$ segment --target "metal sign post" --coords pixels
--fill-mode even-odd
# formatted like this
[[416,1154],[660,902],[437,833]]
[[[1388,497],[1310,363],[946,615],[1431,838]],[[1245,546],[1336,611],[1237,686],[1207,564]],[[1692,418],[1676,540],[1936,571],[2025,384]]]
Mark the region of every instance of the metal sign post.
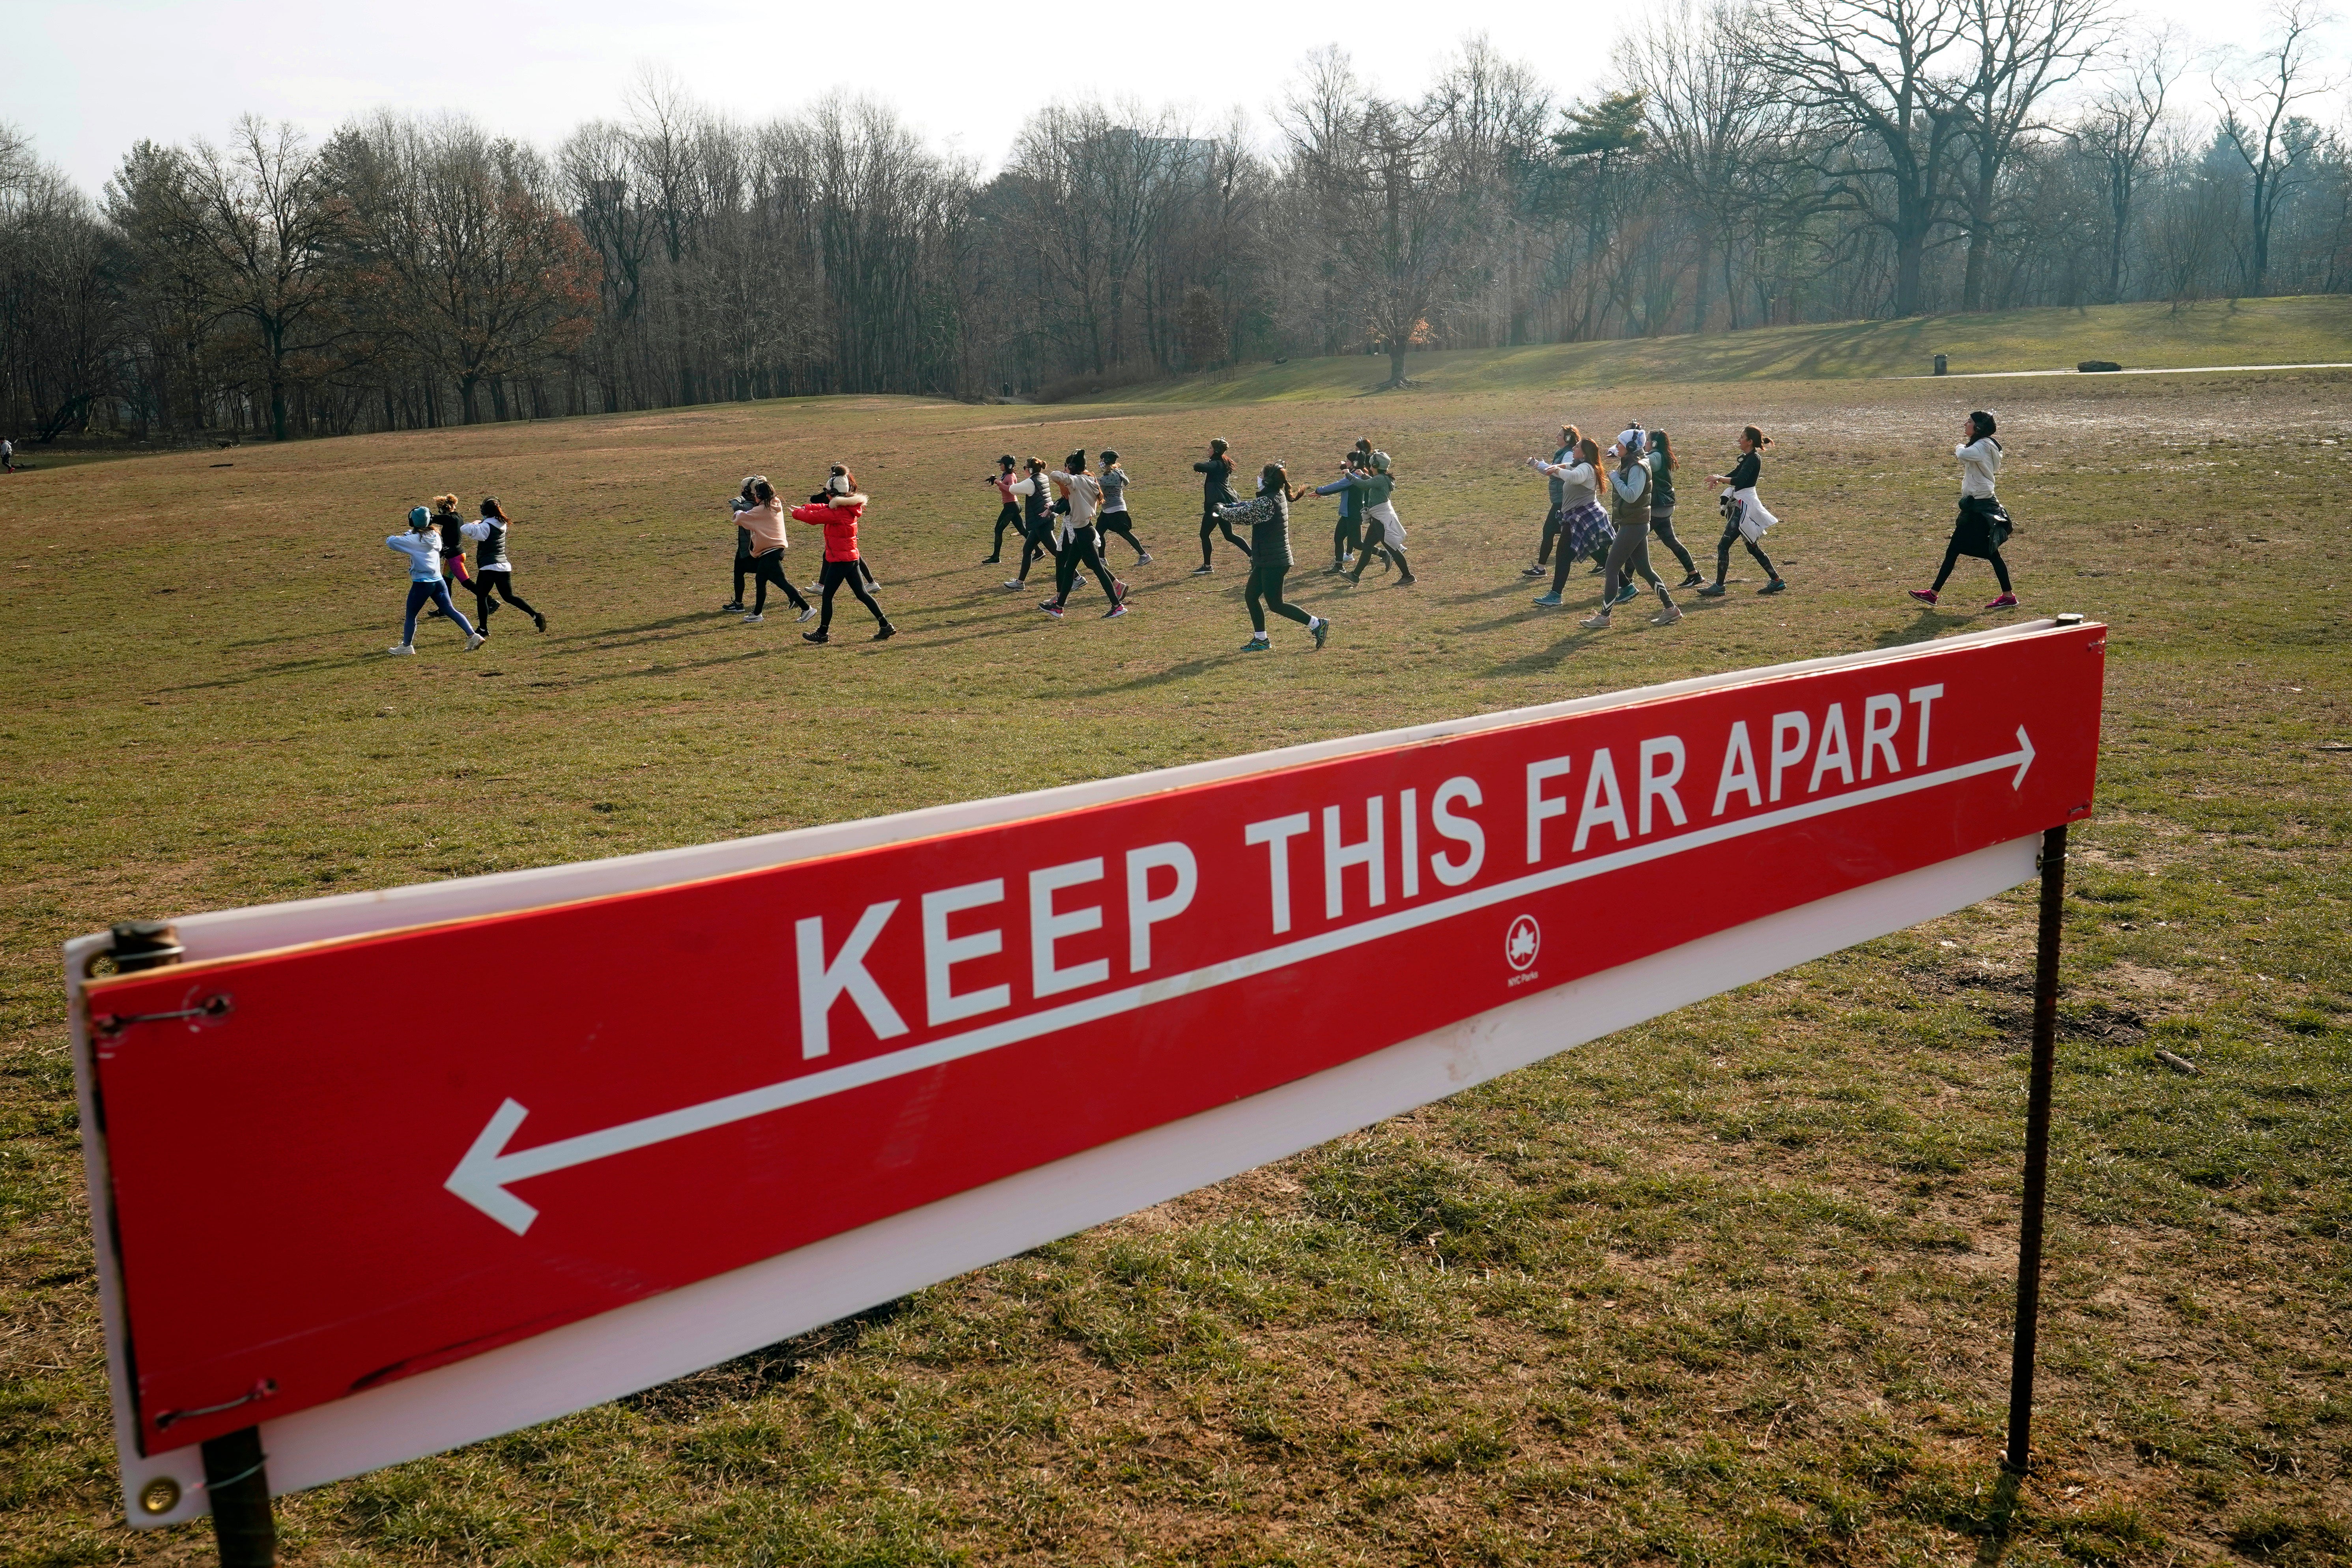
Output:
[[2053,1085],[2055,1021],[2063,924],[2067,826],[2062,824],[2044,832],[2040,861],[2040,904],[2029,1094],[2021,1205],[2008,1442],[2003,1467],[2021,1479],[2028,1472],[2047,1175],[2049,1129]]

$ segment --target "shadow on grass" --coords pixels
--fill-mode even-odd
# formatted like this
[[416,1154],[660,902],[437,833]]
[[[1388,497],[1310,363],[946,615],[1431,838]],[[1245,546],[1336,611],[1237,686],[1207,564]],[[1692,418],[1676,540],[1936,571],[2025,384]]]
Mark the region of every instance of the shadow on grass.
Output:
[[1534,673],[1552,669],[1566,658],[1591,645],[1601,634],[1580,628],[1548,647],[1495,666],[1492,672],[1499,676]]
[[1872,647],[1882,649],[1908,646],[1930,640],[1958,627],[1966,617],[1930,609],[1923,609],[1916,614],[1910,624],[1884,630],[1873,640]]
[[665,1418],[688,1417],[711,1408],[751,1398],[788,1383],[810,1368],[856,1349],[868,1331],[890,1322],[909,1310],[916,1299],[909,1294],[714,1366],[616,1401],[617,1405]]
[[[264,666],[242,674],[216,679],[156,689],[169,693],[223,689],[270,679],[329,670],[351,668],[372,662],[383,662],[387,657],[378,648],[365,653],[291,660]],[[453,641],[449,651],[462,653],[463,644]]]

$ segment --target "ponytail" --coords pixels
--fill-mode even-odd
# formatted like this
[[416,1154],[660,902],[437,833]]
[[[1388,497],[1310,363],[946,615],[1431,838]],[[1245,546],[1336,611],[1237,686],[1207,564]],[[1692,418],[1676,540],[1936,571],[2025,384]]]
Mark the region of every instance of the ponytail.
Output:
[[1774,444],[1771,438],[1765,436],[1756,426],[1750,425],[1743,427],[1741,434],[1759,452],[1770,447]]

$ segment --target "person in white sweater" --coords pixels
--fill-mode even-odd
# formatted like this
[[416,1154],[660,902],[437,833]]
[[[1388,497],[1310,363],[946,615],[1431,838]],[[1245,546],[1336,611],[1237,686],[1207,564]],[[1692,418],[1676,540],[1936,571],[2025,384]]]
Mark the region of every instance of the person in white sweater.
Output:
[[1939,572],[1929,590],[1911,590],[1909,597],[1924,605],[1934,606],[1961,554],[1986,559],[1994,571],[2001,594],[1984,607],[1989,611],[2014,607],[2018,603],[2000,548],[2011,532],[2011,521],[1996,497],[1996,480],[2003,458],[2001,445],[1995,437],[1996,423],[1993,414],[1981,410],[1970,412],[1963,427],[1963,442],[1953,449],[1963,471],[1958,511]]

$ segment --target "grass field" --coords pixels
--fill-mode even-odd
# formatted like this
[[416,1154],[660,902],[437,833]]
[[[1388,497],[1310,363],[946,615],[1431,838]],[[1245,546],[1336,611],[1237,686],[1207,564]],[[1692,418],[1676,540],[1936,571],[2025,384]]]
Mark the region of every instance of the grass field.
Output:
[[[1941,553],[1960,412],[1990,401],[2009,439],[2013,561],[2028,611],[2082,610],[2113,624],[2100,815],[2077,833],[2061,1046],[2038,1474],[2013,1512],[1998,1497],[2032,911],[2020,893],[1691,1008],[1380,1128],[613,1406],[281,1502],[289,1563],[2330,1563],[2352,1559],[2352,954],[2347,954],[2352,372],[2057,381],[1664,384],[1548,397],[1433,384],[1404,398],[1024,410],[846,398],[129,459],[0,479],[0,1563],[204,1563],[208,1530],[135,1535],[119,1522],[56,944],[104,922],[667,847],[1044,785],[1797,657],[1901,644],[1983,623],[1906,604]],[[1766,478],[1792,594],[1698,605],[1679,626],[1592,633],[1528,605],[1539,484],[1513,464],[1566,418],[1611,429],[1635,412],[1678,433],[1688,492],[1750,419],[1780,438]],[[1237,562],[1192,579],[1191,459],[1208,435],[1318,469],[1365,430],[1397,456],[1422,586],[1335,589],[1317,574],[1328,509],[1301,519],[1297,597],[1338,623],[1328,652],[1286,627],[1271,658],[1244,658]],[[783,616],[755,629],[714,613],[729,584],[724,498],[751,468],[801,485],[840,455],[877,497],[868,539],[901,638],[808,648]],[[984,567],[990,459],[1079,443],[1125,451],[1152,564],[1125,620],[1048,622]],[[517,586],[551,616],[467,657],[445,626],[391,660],[403,576],[381,542],[410,503],[439,489],[499,494],[516,519]],[[453,979],[431,1017],[498,1046],[497,1010]],[[1991,596],[1971,562],[1946,605]]]
[[[1428,391],[1528,393],[1674,384],[1828,380],[1927,375],[1936,353],[1948,353],[1952,374],[2060,370],[2094,358],[2139,368],[2352,362],[2352,297],[2319,297],[2026,310],[1951,316],[1766,328],[1736,332],[1433,353],[1411,356],[1407,374]],[[1097,400],[1212,404],[1371,395],[1389,374],[1384,355],[1304,359],[1101,394]]]

